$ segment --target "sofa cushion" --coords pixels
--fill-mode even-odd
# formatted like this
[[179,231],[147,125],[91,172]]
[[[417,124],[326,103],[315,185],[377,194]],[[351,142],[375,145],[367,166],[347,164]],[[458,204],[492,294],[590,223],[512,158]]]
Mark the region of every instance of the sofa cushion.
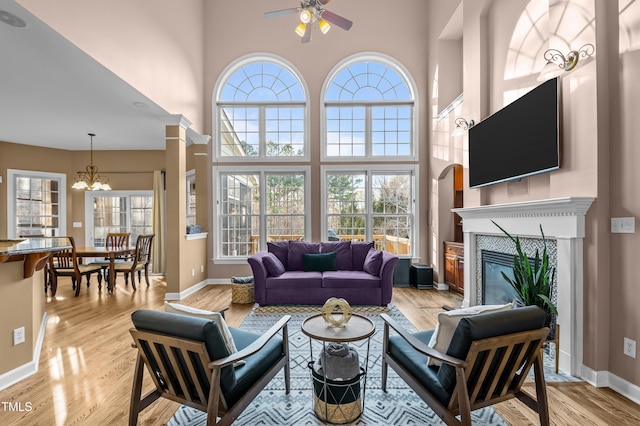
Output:
[[269,276],[279,276],[283,274],[286,270],[283,264],[279,258],[275,254],[270,252],[266,254],[263,258],[264,265],[268,272]]
[[352,258],[351,241],[333,241],[329,242],[320,242],[320,252],[323,253],[332,252],[336,252],[337,268],[339,270],[353,270],[353,265]]
[[304,271],[316,271],[320,272],[329,271],[337,271],[336,252],[330,252],[328,253],[324,253],[314,254],[306,253],[302,255],[303,257]]
[[288,253],[289,241],[279,241],[275,242],[267,242],[267,251],[274,254],[281,262],[285,268],[285,270],[288,270]]
[[[501,305],[480,305],[448,311],[438,313],[437,322],[434,332],[431,339],[427,345],[443,353],[446,353],[454,333],[461,318],[485,313],[494,312],[511,309],[513,308],[513,303]],[[434,366],[439,366],[441,361],[429,359],[429,365]]]
[[370,249],[365,258],[363,265],[363,271],[375,276],[379,276],[380,269],[382,262],[382,252],[374,249]]
[[380,288],[381,284],[381,281],[379,277],[371,275],[363,271],[328,271],[323,273],[322,286],[326,288]]
[[351,248],[352,252],[352,269],[358,271],[362,271],[363,267],[364,261],[370,249],[374,248],[374,242],[352,242]]
[[304,271],[304,264],[302,254],[320,254],[320,244],[318,243],[307,242],[297,241],[289,241],[288,256],[288,262],[287,271]]
[[265,286],[267,289],[272,288],[285,289],[283,288],[296,290],[303,289],[322,288],[322,272],[287,271],[278,277],[272,277],[270,276],[266,278]]
[[[467,356],[472,341],[503,335],[542,328],[546,317],[545,311],[535,305],[488,313],[462,318],[457,326],[446,354],[464,360]],[[438,378],[445,389],[452,392],[455,385],[455,368],[443,363],[438,373]]]

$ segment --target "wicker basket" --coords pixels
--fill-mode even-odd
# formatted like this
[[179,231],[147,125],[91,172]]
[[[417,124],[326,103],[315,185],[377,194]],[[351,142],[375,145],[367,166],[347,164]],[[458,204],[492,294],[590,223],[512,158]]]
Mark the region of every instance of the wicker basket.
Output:
[[255,302],[254,291],[254,284],[250,283],[242,284],[232,283],[232,303],[243,304],[249,304]]

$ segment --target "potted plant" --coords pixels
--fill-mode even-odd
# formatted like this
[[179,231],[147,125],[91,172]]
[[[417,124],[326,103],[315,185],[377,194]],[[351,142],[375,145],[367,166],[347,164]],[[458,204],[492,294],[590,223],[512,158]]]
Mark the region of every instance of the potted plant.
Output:
[[503,278],[513,287],[517,294],[519,299],[517,303],[523,306],[536,305],[547,311],[548,324],[551,324],[553,317],[558,313],[556,305],[551,301],[552,293],[552,285],[555,275],[555,269],[549,265],[549,256],[547,250],[546,238],[540,224],[543,244],[543,250],[541,256],[537,248],[535,254],[534,261],[532,266],[529,259],[522,249],[518,235],[515,238],[494,221],[492,221],[508,238],[515,243],[517,255],[514,255],[513,268],[514,278],[512,279],[503,272],[502,273]]

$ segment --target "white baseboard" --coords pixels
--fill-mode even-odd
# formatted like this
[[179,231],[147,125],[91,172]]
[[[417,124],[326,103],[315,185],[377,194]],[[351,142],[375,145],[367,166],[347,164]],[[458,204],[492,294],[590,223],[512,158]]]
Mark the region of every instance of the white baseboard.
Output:
[[231,278],[220,278],[218,279],[207,279],[179,293],[165,293],[165,301],[170,301],[181,300],[203,288],[208,285],[231,284]]
[[46,327],[48,319],[47,313],[45,311],[40,327],[37,341],[34,349],[32,361],[25,364],[1,375],[0,376],[0,390],[5,389],[22,380],[38,372],[39,361],[42,347],[46,331]]
[[580,378],[581,378],[590,384],[596,387],[608,387],[620,394],[628,398],[637,404],[640,404],[640,387],[623,379],[608,371],[595,371],[583,365],[580,367]]
[[437,290],[442,291],[447,291],[449,290],[449,286],[448,284],[440,283],[434,283]]

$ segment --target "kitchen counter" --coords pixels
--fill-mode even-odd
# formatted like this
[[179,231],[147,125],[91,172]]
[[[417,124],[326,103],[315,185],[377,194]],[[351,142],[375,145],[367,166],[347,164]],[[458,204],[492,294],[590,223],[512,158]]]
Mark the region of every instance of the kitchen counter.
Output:
[[22,240],[0,240],[0,264],[5,262],[24,261],[24,278],[28,278],[32,276],[36,270],[42,269],[51,253],[64,249],[71,248],[68,238],[30,238]]

